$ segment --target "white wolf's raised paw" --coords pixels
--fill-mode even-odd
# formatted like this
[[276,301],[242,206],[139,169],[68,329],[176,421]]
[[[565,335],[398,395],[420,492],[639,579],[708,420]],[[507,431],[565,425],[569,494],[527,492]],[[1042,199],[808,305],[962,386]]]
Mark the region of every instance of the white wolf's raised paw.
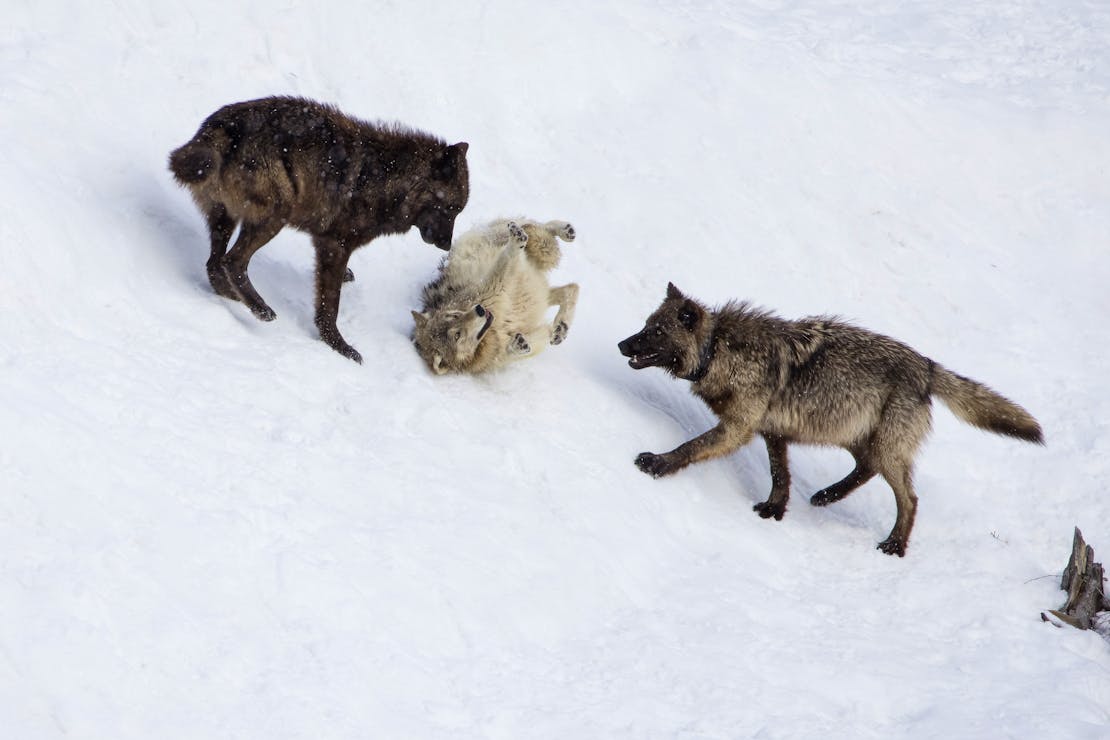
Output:
[[543,226],[545,230],[553,236],[557,237],[567,242],[573,241],[576,236],[576,232],[574,228],[570,223],[565,221],[554,220],[546,222]]
[[531,353],[531,348],[526,338],[521,334],[517,332],[509,343],[508,352],[513,355],[526,355]]
[[565,321],[560,321],[554,328],[551,335],[550,343],[553,345],[561,344],[566,338],[569,328]]
[[526,233],[516,222],[510,221],[507,225],[510,236],[510,242],[521,248],[525,247],[528,241],[528,237]]

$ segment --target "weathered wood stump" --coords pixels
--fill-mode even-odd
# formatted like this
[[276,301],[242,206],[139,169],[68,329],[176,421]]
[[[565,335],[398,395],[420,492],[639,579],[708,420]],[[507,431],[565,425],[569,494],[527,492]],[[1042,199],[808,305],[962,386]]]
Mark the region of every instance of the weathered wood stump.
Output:
[[1095,561],[1093,550],[1085,541],[1080,530],[1076,527],[1073,539],[1072,552],[1062,577],[1061,588],[1067,593],[1067,600],[1060,609],[1041,612],[1042,620],[1061,626],[1065,624],[1081,629],[1094,629],[1110,640],[1110,603],[1106,599],[1104,587],[1104,567]]

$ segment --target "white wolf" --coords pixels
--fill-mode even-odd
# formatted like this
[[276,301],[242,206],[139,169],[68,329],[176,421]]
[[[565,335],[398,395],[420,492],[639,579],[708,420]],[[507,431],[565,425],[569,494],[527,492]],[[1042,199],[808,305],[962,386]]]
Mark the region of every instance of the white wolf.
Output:
[[[575,239],[575,229],[565,221],[536,222],[524,219],[495,221],[462,234],[453,244],[436,279],[423,289],[423,311],[412,311],[415,322],[413,344],[430,369],[437,374],[452,372],[481,373],[497,368],[509,362],[538,354],[549,344],[562,343],[573,319],[579,288],[573,283],[551,289],[545,274],[557,265],[561,256],[557,238],[567,242]],[[550,306],[559,306],[552,322],[545,318]]]

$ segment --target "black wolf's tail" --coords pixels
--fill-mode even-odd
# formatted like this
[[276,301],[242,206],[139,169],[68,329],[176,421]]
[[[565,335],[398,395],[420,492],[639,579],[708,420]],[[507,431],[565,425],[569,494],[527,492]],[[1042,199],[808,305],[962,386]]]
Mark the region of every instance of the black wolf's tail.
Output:
[[171,153],[169,160],[169,167],[177,179],[183,184],[202,183],[219,164],[219,154],[213,146],[197,137]]
[[937,364],[934,371],[932,391],[940,397],[957,417],[969,424],[996,433],[1014,437],[1039,444],[1044,444],[1043,433],[1037,421],[1024,409],[982,384],[951,372]]

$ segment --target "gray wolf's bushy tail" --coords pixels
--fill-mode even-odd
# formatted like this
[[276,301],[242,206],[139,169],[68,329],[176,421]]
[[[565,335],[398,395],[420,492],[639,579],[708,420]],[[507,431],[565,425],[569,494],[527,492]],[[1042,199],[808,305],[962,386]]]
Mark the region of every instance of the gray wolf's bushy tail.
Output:
[[934,393],[941,398],[955,415],[964,422],[985,430],[1043,445],[1044,441],[1042,430],[1038,422],[1024,409],[982,384],[959,375],[937,365],[935,369],[932,388]]

